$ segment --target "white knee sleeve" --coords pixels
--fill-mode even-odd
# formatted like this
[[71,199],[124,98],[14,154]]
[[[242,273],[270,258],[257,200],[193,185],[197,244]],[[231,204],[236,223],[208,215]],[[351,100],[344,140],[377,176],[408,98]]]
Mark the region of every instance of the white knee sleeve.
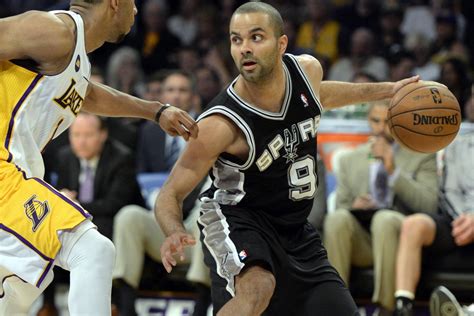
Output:
[[[70,288],[68,300],[69,310],[71,316],[80,315],[110,315],[111,299],[112,272],[115,259],[115,250],[114,246],[110,240],[102,235],[95,229],[87,229],[75,242],[71,247],[69,251],[64,251],[69,254],[64,259],[60,253],[58,263],[71,272],[70,277]],[[67,250],[69,245],[68,245],[64,245]]]

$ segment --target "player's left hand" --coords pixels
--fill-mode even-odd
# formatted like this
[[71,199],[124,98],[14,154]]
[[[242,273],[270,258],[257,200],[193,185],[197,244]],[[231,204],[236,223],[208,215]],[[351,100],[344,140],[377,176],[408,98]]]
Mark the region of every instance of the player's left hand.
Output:
[[193,236],[187,233],[183,232],[175,232],[166,238],[160,249],[161,255],[162,263],[168,273],[170,273],[175,265],[176,266],[177,262],[174,256],[178,256],[182,262],[185,258],[184,249],[187,246],[191,246],[196,244],[196,241]]
[[198,134],[198,128],[197,124],[193,118],[186,112],[173,106],[171,106],[163,111],[159,119],[159,124],[162,129],[167,133],[172,136],[179,136],[183,137],[187,141],[191,137],[196,138]]
[[452,235],[454,238],[456,245],[463,246],[474,242],[474,214],[462,214],[452,222]]
[[400,89],[409,84],[417,82],[420,80],[420,76],[418,75],[416,75],[414,76],[400,80],[396,82],[395,83],[393,87],[392,94],[393,97]]

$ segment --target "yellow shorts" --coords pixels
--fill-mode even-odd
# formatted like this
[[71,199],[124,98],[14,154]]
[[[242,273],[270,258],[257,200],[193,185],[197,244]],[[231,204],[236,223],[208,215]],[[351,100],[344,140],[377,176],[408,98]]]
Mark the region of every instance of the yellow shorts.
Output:
[[60,193],[51,186],[39,178],[26,178],[25,174],[15,165],[4,161],[0,161],[0,259],[0,264],[26,281],[34,285],[39,286],[53,265],[54,260],[60,249],[61,245],[58,234],[62,231],[71,229],[92,216],[80,206]]

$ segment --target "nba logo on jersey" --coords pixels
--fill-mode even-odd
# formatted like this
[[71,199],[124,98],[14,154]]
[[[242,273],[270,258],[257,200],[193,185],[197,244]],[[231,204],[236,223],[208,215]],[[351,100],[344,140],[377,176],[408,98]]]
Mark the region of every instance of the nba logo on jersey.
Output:
[[301,92],[300,97],[304,105],[304,107],[307,107],[309,105],[308,100],[304,93],[302,93]]
[[75,62],[75,70],[77,73],[80,69],[81,63],[80,55],[78,55]]
[[239,252],[239,257],[241,261],[245,260],[247,257],[248,256],[246,251],[244,250],[243,250]]
[[26,216],[32,221],[32,228],[33,232],[35,232],[44,219],[48,214],[50,209],[47,201],[43,202],[36,199],[36,195],[34,195],[28,199],[26,203],[24,204]]

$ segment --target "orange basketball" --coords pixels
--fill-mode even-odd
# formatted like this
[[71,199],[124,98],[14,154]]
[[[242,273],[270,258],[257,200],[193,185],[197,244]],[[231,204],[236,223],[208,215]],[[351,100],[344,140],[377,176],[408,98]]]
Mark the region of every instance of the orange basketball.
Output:
[[418,82],[407,85],[398,91],[393,97],[390,103],[388,118],[388,122],[391,133],[397,142],[409,149],[417,152],[426,153],[433,153],[445,147],[452,142],[459,130],[461,121],[461,114],[459,104],[456,98],[446,87],[427,82]]

